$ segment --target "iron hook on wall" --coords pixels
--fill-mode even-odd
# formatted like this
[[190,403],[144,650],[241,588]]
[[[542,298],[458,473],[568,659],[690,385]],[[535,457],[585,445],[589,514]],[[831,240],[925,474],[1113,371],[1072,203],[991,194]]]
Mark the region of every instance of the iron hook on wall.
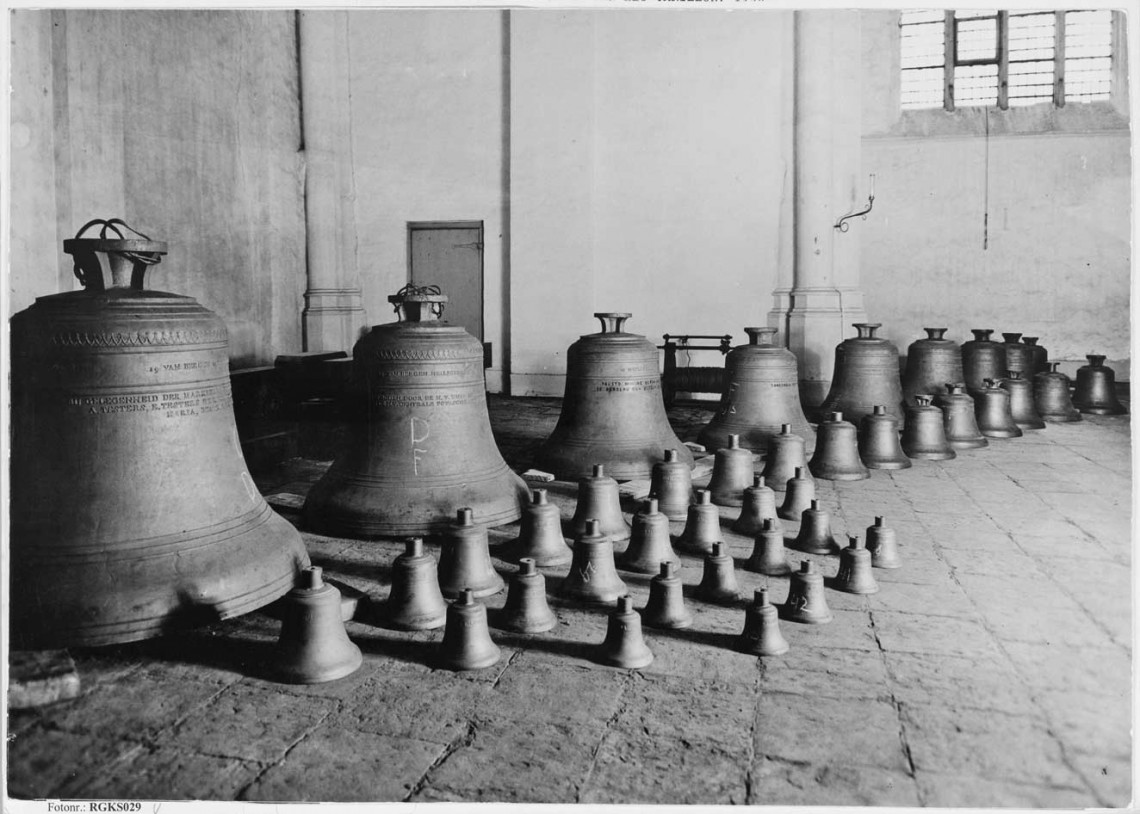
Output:
[[835,223],[834,228],[838,230],[842,233],[846,233],[849,229],[849,224],[845,222],[852,218],[861,216],[864,220],[867,214],[872,211],[874,199],[874,190],[875,174],[870,174],[870,190],[866,208],[843,216]]

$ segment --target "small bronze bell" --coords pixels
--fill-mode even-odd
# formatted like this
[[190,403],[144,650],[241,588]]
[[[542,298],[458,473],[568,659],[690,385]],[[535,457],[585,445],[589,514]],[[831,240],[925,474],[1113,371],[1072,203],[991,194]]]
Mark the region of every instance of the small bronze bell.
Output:
[[679,547],[686,553],[705,554],[711,551],[713,544],[721,539],[719,511],[711,502],[711,493],[706,490],[697,490],[697,502],[689,507],[687,521],[683,531],[677,542]]
[[744,570],[773,576],[784,575],[790,573],[791,567],[786,557],[783,534],[771,519],[767,518],[764,522],[763,526],[756,536],[753,550],[750,557],[743,566]]
[[773,520],[777,529],[781,528],[778,518],[774,491],[766,486],[764,476],[755,474],[753,481],[753,485],[744,490],[744,497],[741,513],[731,527],[734,532],[747,536],[753,536],[759,533],[765,519]]
[[449,598],[459,598],[465,589],[470,589],[476,597],[490,596],[504,589],[505,583],[492,564],[486,527],[474,522],[472,508],[465,507],[457,510],[457,520],[450,527],[443,541],[438,570],[440,588],[443,595]]
[[872,469],[899,470],[911,467],[912,463],[903,451],[900,442],[898,418],[887,413],[885,405],[875,405],[872,414],[864,416],[861,423],[858,441],[859,456],[865,466]]
[[841,412],[831,412],[818,426],[816,448],[809,464],[809,469],[814,477],[830,480],[845,481],[866,479],[871,475],[860,459],[859,454],[856,426],[844,420]]
[[901,445],[905,454],[912,459],[937,460],[946,460],[956,458],[956,453],[947,440],[945,429],[945,420],[941,409],[930,404],[932,397],[928,395],[918,395],[914,397],[915,404],[909,407],[907,421],[902,434]]
[[862,540],[856,536],[849,536],[849,546],[841,551],[839,568],[833,584],[836,589],[844,592],[863,595],[877,593],[879,588],[872,573],[872,555],[863,545]]
[[947,328],[924,328],[928,338],[917,340],[909,346],[902,383],[903,393],[909,406],[916,395],[927,394],[937,395],[943,393],[946,382],[962,380],[963,376],[961,349],[957,343],[944,338]]
[[605,475],[604,466],[600,464],[594,464],[592,475],[580,479],[575,513],[571,521],[571,531],[576,536],[584,532],[589,519],[598,520],[600,533],[605,535],[615,542],[627,539],[630,535],[630,528],[621,511],[619,491],[617,481]]
[[1006,351],[1006,371],[1015,371],[1027,378],[1033,363],[1033,352],[1032,347],[1019,341],[1021,337],[1021,333],[1002,333]]
[[822,624],[832,621],[833,616],[826,602],[823,578],[816,570],[812,561],[803,560],[799,571],[791,574],[788,597],[784,605],[779,608],[780,616],[791,621],[810,624]]
[[654,574],[658,571],[661,562],[678,560],[670,541],[668,518],[658,510],[659,504],[657,499],[651,498],[643,503],[643,510],[634,515],[631,538],[626,550],[619,556],[617,562],[621,569],[638,573]]
[[762,473],[768,486],[775,491],[785,491],[787,481],[794,477],[798,467],[807,467],[804,438],[793,433],[791,424],[783,424],[780,433],[770,438],[767,451],[765,467]]
[[754,476],[752,451],[739,447],[739,435],[729,435],[729,446],[718,450],[715,455],[713,471],[707,489],[710,493],[712,502],[717,505],[734,507],[742,505],[744,489],[750,485]]
[[388,626],[400,630],[426,630],[439,628],[445,624],[447,605],[440,590],[435,559],[424,551],[423,540],[419,538],[411,538],[406,543],[406,552],[395,558],[392,567],[392,585],[385,607],[384,619]]
[[302,569],[297,585],[285,597],[282,604],[282,626],[274,657],[274,677],[282,682],[298,684],[324,683],[344,677],[356,671],[362,664],[362,651],[348,638],[341,616],[341,595],[337,589],[323,581],[321,567],[312,566]]
[[755,591],[752,605],[747,608],[744,628],[738,640],[736,650],[760,657],[781,655],[789,650],[789,646],[779,629],[778,614],[776,607],[769,602],[767,587]]
[[1014,422],[1010,409],[1010,395],[1009,391],[996,385],[995,380],[986,378],[982,388],[974,393],[975,403],[975,413],[979,430],[989,438],[1010,438],[1023,436],[1022,430]]
[[1032,349],[1030,373],[1022,376],[1033,382],[1035,376],[1039,373],[1046,372],[1048,363],[1048,352],[1046,348],[1038,344],[1039,337],[1023,336],[1021,341]]
[[961,349],[963,366],[963,380],[971,394],[983,388],[985,379],[998,380],[1007,369],[1006,360],[1006,352],[1004,344],[990,340],[990,336],[995,332],[991,329],[972,329],[975,339],[963,344]]
[[646,606],[642,612],[642,621],[646,626],[663,629],[683,629],[693,626],[693,617],[685,607],[681,580],[676,574],[676,563],[672,561],[662,561],[659,565],[659,573],[651,579],[649,597]]
[[459,599],[448,607],[446,624],[442,640],[439,646],[437,660],[439,666],[445,669],[459,671],[483,669],[498,664],[502,654],[489,635],[486,606],[477,602],[472,589],[463,590]]
[[946,383],[946,393],[935,398],[935,404],[941,408],[943,412],[945,433],[947,441],[953,449],[970,449],[988,446],[988,442],[978,427],[975,410],[974,399],[967,394],[963,383]]
[[901,567],[902,563],[899,555],[896,532],[892,529],[884,525],[884,517],[876,516],[874,523],[866,529],[866,549],[871,552],[871,562],[873,567],[885,569],[896,569]]
[[682,521],[686,518],[688,507],[692,502],[692,478],[691,467],[680,460],[676,450],[668,449],[664,451],[664,461],[656,463],[652,468],[650,495],[657,498],[659,511],[670,520]]
[[1045,429],[1045,423],[1037,412],[1033,397],[1033,383],[1022,379],[1020,371],[1010,370],[1007,378],[1002,380],[1000,386],[1010,392],[1010,412],[1015,424],[1023,430],[1030,429]]
[[1115,384],[1115,373],[1113,369],[1104,365],[1105,355],[1087,355],[1088,364],[1078,369],[1073,404],[1083,413],[1099,415],[1114,415],[1127,412],[1117,399]]
[[1034,400],[1040,415],[1046,422],[1065,423],[1083,420],[1081,414],[1073,404],[1070,393],[1070,379],[1064,374],[1057,371],[1058,362],[1047,362],[1048,370],[1037,374],[1034,381]]
[[632,600],[627,594],[617,598],[615,610],[610,614],[606,637],[600,648],[599,659],[602,663],[626,669],[635,669],[647,666],[653,661],[653,655],[645,642],[642,634],[641,617],[632,607]]
[[568,575],[563,581],[558,594],[565,598],[587,603],[608,605],[627,592],[627,587],[617,574],[615,563],[613,544],[610,538],[599,533],[597,520],[591,519],[586,521],[586,531],[576,538],[573,549],[573,561]]
[[803,511],[800,531],[789,547],[805,553],[818,554],[829,554],[841,549],[840,545],[833,535],[831,530],[829,513],[821,508],[819,499],[812,499],[810,507]]
[[727,605],[735,604],[740,598],[740,591],[735,575],[733,558],[725,552],[725,546],[721,541],[713,544],[711,552],[705,558],[702,580],[694,594],[703,601],[716,604]]
[[546,489],[537,489],[532,491],[532,501],[524,508],[518,537],[507,546],[508,557],[518,562],[523,558],[530,558],[540,567],[550,567],[562,565],[571,562],[572,552],[562,535],[561,516],[558,507],[549,503]]
[[520,569],[510,582],[505,606],[496,615],[496,627],[513,632],[528,634],[548,631],[557,624],[557,618],[546,602],[545,579],[537,570],[535,561],[530,558],[522,558],[519,563]]
[[779,518],[797,522],[801,520],[803,512],[812,505],[815,497],[815,483],[808,473],[807,467],[797,467],[794,477],[787,482],[787,489],[785,495],[785,500],[777,512]]

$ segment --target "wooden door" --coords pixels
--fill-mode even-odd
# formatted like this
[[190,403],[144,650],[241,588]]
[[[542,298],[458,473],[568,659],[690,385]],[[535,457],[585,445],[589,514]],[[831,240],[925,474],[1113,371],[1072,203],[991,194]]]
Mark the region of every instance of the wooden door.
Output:
[[442,317],[452,324],[461,326],[482,342],[483,338],[483,227],[481,221],[469,222],[441,222],[409,223],[409,280],[416,285],[438,285],[449,298]]

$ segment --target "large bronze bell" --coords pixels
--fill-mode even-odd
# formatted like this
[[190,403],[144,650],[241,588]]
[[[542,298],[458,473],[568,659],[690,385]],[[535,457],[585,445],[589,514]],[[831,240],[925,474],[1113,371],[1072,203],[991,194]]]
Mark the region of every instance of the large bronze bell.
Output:
[[858,438],[858,449],[860,458],[864,465],[870,469],[899,470],[912,467],[912,463],[903,451],[900,442],[898,418],[888,414],[884,405],[875,405],[873,413],[865,416],[862,420]]
[[1073,403],[1081,412],[1099,415],[1112,415],[1124,413],[1125,409],[1118,401],[1115,388],[1115,374],[1113,369],[1104,365],[1105,355],[1087,355],[1088,364],[1078,369]]
[[974,449],[988,446],[988,442],[978,427],[975,410],[974,399],[965,392],[965,384],[957,382],[949,382],[946,386],[946,392],[936,398],[934,403],[943,410],[945,434],[948,442],[953,449]]
[[858,447],[857,430],[853,424],[843,419],[842,413],[832,412],[819,424],[816,448],[809,464],[809,468],[813,476],[827,480],[845,481],[866,479],[871,475],[860,459]]
[[802,437],[793,433],[791,424],[783,424],[780,433],[770,438],[763,473],[767,485],[775,491],[785,491],[787,482],[796,475],[797,467],[806,469],[807,465],[805,441]]
[[902,434],[901,445],[906,455],[912,459],[935,460],[948,460],[956,457],[956,452],[946,438],[944,417],[941,409],[931,404],[932,397],[928,395],[917,395],[915,399],[915,404],[908,408],[908,419]]
[[995,332],[991,329],[971,329],[975,339],[965,342],[961,347],[963,374],[963,380],[971,393],[982,389],[986,379],[998,380],[1007,370],[1005,345],[989,338]]
[[[223,321],[190,297],[143,288],[143,275],[166,254],[166,244],[144,237],[115,219],[88,223],[65,246],[84,290],[45,296],[11,319],[10,587],[10,639],[13,649],[37,649],[100,645],[137,640],[246,613],[267,604],[288,592],[309,560],[298,532],[270,509],[253,482],[241,454],[232,408],[227,333]],[[84,238],[86,230],[101,223],[100,237]]]
[[1022,378],[1020,371],[1010,370],[1007,377],[999,385],[1010,392],[1010,409],[1014,422],[1022,429],[1041,429],[1045,427],[1045,423],[1037,412],[1033,397],[1033,383]]
[[415,535],[444,530],[459,507],[471,507],[482,523],[493,527],[517,520],[528,500],[527,486],[505,463],[492,437],[485,391],[482,345],[463,329],[440,320],[447,298],[434,286],[416,288],[410,285],[388,298],[396,307],[398,322],[374,326],[353,348],[353,400],[360,417],[350,424],[346,446],[325,474],[310,491],[302,511],[306,528],[324,534],[358,537]]
[[996,385],[995,379],[986,378],[981,389],[975,392],[975,414],[980,432],[989,438],[1007,438],[1020,437],[1024,434],[1014,421],[1010,409],[1010,391]]
[[1070,392],[1070,378],[1057,370],[1058,362],[1047,362],[1048,371],[1037,374],[1034,379],[1034,400],[1040,415],[1046,422],[1065,423],[1083,420],[1081,414],[1073,404]]
[[662,460],[664,449],[676,449],[680,460],[692,468],[692,454],[680,441],[668,423],[661,388],[659,360],[657,348],[642,336],[624,332],[623,324],[631,315],[627,313],[594,313],[603,326],[600,333],[585,335],[570,346],[567,355],[567,374],[561,414],[555,430],[538,451],[536,466],[565,480],[589,475],[594,464],[604,464],[612,477],[622,481],[649,477],[654,463]]
[[872,413],[875,404],[885,405],[889,412],[902,416],[905,406],[899,373],[899,354],[896,346],[888,340],[876,337],[875,332],[881,325],[877,323],[856,323],[857,337],[844,340],[836,348],[835,355],[834,376],[829,393],[820,409],[822,413],[841,412],[856,426],[865,415]]
[[1046,348],[1038,344],[1039,337],[1023,336],[1022,339],[1023,344],[1028,345],[1032,350],[1030,373],[1024,377],[1032,381],[1037,374],[1048,371],[1048,352]]
[[913,404],[915,396],[921,394],[939,395],[945,392],[945,383],[961,381],[963,377],[961,348],[957,343],[944,338],[947,328],[924,328],[928,338],[916,340],[909,346],[902,384],[904,396],[909,404]]
[[1006,351],[1006,371],[1015,371],[1023,375],[1026,379],[1030,378],[1029,373],[1033,364],[1033,348],[1019,341],[1022,335],[1018,333],[1002,333]]
[[749,343],[735,348],[726,355],[724,387],[720,404],[716,414],[697,439],[710,450],[728,446],[729,435],[739,435],[741,446],[760,451],[765,450],[769,439],[780,431],[782,425],[790,424],[793,430],[805,440],[808,452],[814,447],[814,434],[803,410],[799,397],[797,359],[792,352],[774,344],[776,328],[746,327]]

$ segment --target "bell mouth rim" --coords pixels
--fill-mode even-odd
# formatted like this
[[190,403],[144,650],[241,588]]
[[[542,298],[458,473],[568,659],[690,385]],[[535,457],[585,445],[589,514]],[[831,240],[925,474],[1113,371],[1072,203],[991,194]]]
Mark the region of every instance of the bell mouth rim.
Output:
[[114,253],[131,252],[154,254],[168,254],[168,246],[167,242],[144,239],[71,238],[63,241],[64,253],[73,254],[77,251],[90,251]]

